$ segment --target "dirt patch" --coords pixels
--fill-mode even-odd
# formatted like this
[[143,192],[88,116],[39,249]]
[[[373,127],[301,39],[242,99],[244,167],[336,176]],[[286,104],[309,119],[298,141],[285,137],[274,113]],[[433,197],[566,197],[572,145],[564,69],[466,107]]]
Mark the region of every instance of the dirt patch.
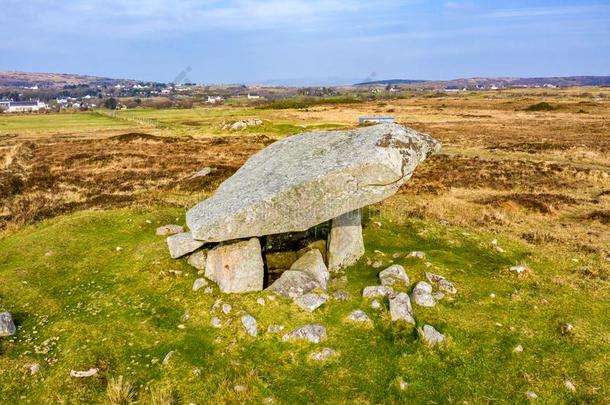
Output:
[[524,208],[543,213],[550,213],[558,210],[565,206],[578,204],[579,201],[571,197],[559,194],[541,193],[511,193],[513,194],[494,196],[476,200],[475,202],[483,205],[502,206],[512,206],[517,205]]
[[585,219],[598,221],[604,224],[610,224],[610,210],[598,210],[588,213],[585,217]]
[[546,151],[567,150],[572,147],[569,145],[554,143],[544,142],[540,142],[532,143],[526,142],[524,143],[500,144],[487,147],[488,150],[498,150],[512,152],[516,152],[537,153]]
[[146,141],[159,142],[170,143],[178,141],[180,138],[167,137],[157,136],[152,134],[132,132],[113,136],[107,139],[122,142],[127,142]]

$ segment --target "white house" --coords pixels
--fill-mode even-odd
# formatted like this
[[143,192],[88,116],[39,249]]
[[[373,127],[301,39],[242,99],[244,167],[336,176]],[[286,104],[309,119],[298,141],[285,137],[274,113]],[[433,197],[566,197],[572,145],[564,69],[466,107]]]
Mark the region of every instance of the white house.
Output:
[[256,95],[251,95],[249,92],[247,95],[248,100],[249,99],[260,99],[261,97],[262,96]]
[[0,110],[5,111],[9,113],[18,112],[35,112],[43,109],[47,109],[48,107],[46,103],[38,101],[0,101]]
[[214,104],[223,100],[224,99],[220,96],[208,96],[207,99],[206,103],[209,103]]

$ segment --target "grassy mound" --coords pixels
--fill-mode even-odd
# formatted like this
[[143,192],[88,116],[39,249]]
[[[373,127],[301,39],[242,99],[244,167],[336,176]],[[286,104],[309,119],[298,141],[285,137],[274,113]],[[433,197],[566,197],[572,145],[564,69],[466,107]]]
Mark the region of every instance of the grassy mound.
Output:
[[539,102],[541,103],[533,104],[523,110],[526,111],[552,111],[556,109],[556,107],[554,107],[550,104],[546,102]]
[[[330,301],[312,314],[303,312],[286,299],[269,300],[266,293],[221,296],[215,287],[212,294],[190,291],[197,273],[182,260],[170,260],[163,239],[154,235],[156,226],[176,221],[183,211],[163,208],[148,212],[131,210],[87,211],[59,217],[0,238],[0,310],[12,311],[19,329],[14,337],[0,339],[0,398],[9,403],[94,403],[130,396],[145,404],[163,398],[178,398],[184,403],[261,402],[270,396],[277,403],[410,403],[483,402],[510,403],[526,401],[525,392],[534,390],[544,402],[601,402],[610,395],[608,362],[610,358],[610,321],[606,313],[610,294],[607,282],[580,280],[579,275],[565,273],[565,259],[540,257],[518,241],[500,240],[507,253],[497,253],[490,243],[492,236],[418,220],[368,222],[365,231],[367,254],[359,264],[347,270],[348,284],[333,284],[330,294],[340,287],[351,294],[350,301]],[[414,308],[418,324],[431,324],[449,337],[447,345],[430,349],[418,341],[415,329],[390,322],[386,302],[381,310],[373,310],[361,296],[362,287],[376,284],[378,270],[366,265],[367,258],[404,265],[413,283],[424,279],[424,270],[442,274],[457,285],[458,295],[444,298],[433,308]],[[285,343],[278,334],[266,333],[268,325],[282,324],[287,331],[312,321],[326,326],[329,338],[321,344]],[[239,318],[247,311],[258,320],[259,336],[251,339],[243,329]],[[361,307],[372,319],[370,327],[357,326],[344,321],[350,312]],[[514,278],[501,270],[524,261],[533,269],[530,278]],[[334,348],[340,356],[324,362],[308,361],[308,355],[325,347]],[[90,378],[70,378],[70,370],[87,370],[93,366],[101,370]],[[427,268],[422,260],[403,258],[411,250],[424,250],[432,267]],[[218,297],[234,307],[229,315],[210,308]],[[566,321],[574,325],[573,334],[563,335],[559,329]],[[221,318],[224,327],[215,330],[209,323],[214,315]],[[563,386],[568,378],[578,389],[574,394]],[[39,372],[30,376],[29,366],[39,362]],[[519,343],[524,347],[523,353],[512,353]],[[255,302],[260,297],[267,299],[264,307]],[[169,352],[174,352],[165,365],[163,360]],[[404,390],[399,387],[402,380],[409,382]]]

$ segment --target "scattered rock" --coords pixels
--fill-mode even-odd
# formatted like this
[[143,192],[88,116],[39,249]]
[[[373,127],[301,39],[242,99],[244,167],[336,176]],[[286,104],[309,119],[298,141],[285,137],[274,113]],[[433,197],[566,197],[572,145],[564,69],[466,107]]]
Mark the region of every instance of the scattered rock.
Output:
[[396,193],[411,176],[417,164],[440,149],[440,144],[429,136],[395,124],[382,124],[343,131],[317,131],[286,137],[274,143],[252,156],[235,174],[220,185],[213,196],[204,200],[188,211],[186,219],[195,239],[206,242],[216,242],[305,230],[354,210],[379,202]]
[[205,270],[207,255],[207,251],[205,250],[197,250],[189,256],[187,263],[198,270]]
[[373,262],[371,266],[374,268],[380,268],[383,264],[384,263],[380,260],[377,260]]
[[514,274],[520,277],[524,276],[530,273],[529,267],[520,265],[518,266],[511,266],[508,270],[509,273]]
[[208,282],[203,278],[199,278],[195,280],[192,287],[192,291],[197,291],[202,288],[208,285]]
[[437,285],[439,289],[440,290],[446,293],[452,294],[456,294],[457,293],[457,289],[452,283],[445,279],[438,281]]
[[426,282],[422,281],[418,282],[413,290],[411,297],[415,303],[420,306],[427,307],[432,307],[436,305],[436,301],[432,295],[432,286]]
[[259,304],[259,305],[264,306],[266,303],[264,298],[260,297],[255,301]]
[[377,298],[384,297],[394,292],[393,288],[388,286],[368,286],[364,288],[362,296],[365,298]]
[[185,232],[184,231],[184,227],[179,225],[173,224],[169,224],[157,228],[156,231],[156,235],[159,236],[170,236],[176,234]]
[[432,296],[436,301],[438,301],[442,300],[445,296],[445,294],[444,293],[440,291],[437,291],[433,293]]
[[262,290],[264,279],[264,265],[261,250],[261,246],[258,238],[252,238],[248,240],[223,243],[212,249],[208,253],[205,268],[205,276],[210,279],[216,282],[221,292],[226,293],[239,293]]
[[317,281],[308,274],[301,271],[288,270],[283,273],[272,285],[268,287],[268,290],[275,291],[280,295],[286,297],[296,297],[307,293],[320,287]]
[[16,329],[11,313],[7,312],[2,312],[0,315],[0,337],[5,336],[10,336],[16,334]]
[[29,368],[31,376],[32,375],[36,374],[40,370],[40,366],[39,363],[34,363],[36,364],[32,364]]
[[349,300],[350,296],[350,295],[347,291],[341,290],[337,291],[333,294],[334,299],[340,301],[345,301]]
[[520,344],[518,345],[513,349],[513,353],[522,353],[523,351],[524,350],[522,345]]
[[226,129],[234,131],[241,130],[253,126],[259,126],[263,124],[262,120],[258,118],[249,118],[247,119],[239,120],[235,122],[226,124],[223,125],[223,129]]
[[568,323],[564,323],[566,324],[561,325],[561,333],[564,335],[568,335],[572,333],[574,328],[572,324]]
[[308,356],[310,360],[317,361],[322,361],[338,355],[336,351],[330,348],[326,347],[319,351],[315,352],[312,353]]
[[176,327],[181,330],[182,330],[186,329],[186,325],[182,324],[180,324]]
[[167,365],[172,357],[175,353],[175,351],[171,350],[173,351],[168,352],[165,356],[162,362],[163,365]]
[[526,391],[526,396],[531,399],[537,399],[538,397],[538,395],[533,391],[528,391],[527,393]]
[[445,280],[445,277],[444,277],[440,275],[429,272],[425,272],[425,275],[429,282],[435,284],[441,281],[441,280]]
[[89,370],[85,371],[79,371],[71,370],[70,372],[70,376],[77,378],[81,378],[90,377],[98,373],[99,369],[95,368],[90,368]]
[[445,337],[443,334],[438,331],[433,327],[429,325],[424,325],[421,336],[425,343],[432,346],[439,344],[444,341]]
[[576,390],[576,388],[574,384],[569,380],[565,380],[564,382],[564,386],[570,391],[575,392]]
[[204,293],[207,294],[211,294],[213,293],[213,289],[211,287],[207,287],[204,289]]
[[496,297],[496,294],[494,293],[490,293],[490,298],[492,298],[492,299]]
[[193,368],[193,373],[196,377],[200,377],[202,373],[201,374],[201,369],[199,368],[195,368],[194,370]]
[[116,252],[120,252],[124,250],[123,247],[119,246],[118,246],[115,248]]
[[423,259],[426,257],[425,252],[419,251],[412,251],[406,256],[409,258]]
[[327,298],[324,296],[312,293],[308,293],[294,298],[294,303],[302,309],[311,312],[318,308],[326,302]]
[[408,385],[408,382],[407,382],[402,379],[400,379],[398,383],[398,385],[400,390],[404,390],[407,389]]
[[337,217],[332,220],[328,243],[328,249],[327,254],[328,258],[329,270],[334,272],[343,268],[347,267],[356,263],[365,252],[362,231],[360,210],[356,210],[344,214]]
[[267,328],[267,332],[270,333],[277,333],[283,330],[284,330],[285,327],[282,325],[271,325]]
[[298,328],[284,335],[282,338],[283,341],[296,340],[306,340],[312,343],[318,343],[326,338],[326,329],[323,325],[317,324],[309,324]]
[[243,325],[247,333],[252,337],[256,337],[257,335],[257,322],[255,318],[248,314],[246,314],[241,317],[242,326]]
[[211,319],[211,325],[215,328],[221,328],[222,326],[221,320],[217,317],[215,317]]
[[232,308],[233,307],[229,304],[225,303],[223,304],[222,305],[222,312],[226,315],[227,315],[231,312]]
[[365,312],[359,309],[352,311],[348,318],[348,320],[355,322],[370,322],[371,320]]
[[203,246],[204,242],[195,240],[190,232],[185,232],[176,234],[170,236],[166,239],[170,254],[171,257],[175,259],[181,257],[198,249]]
[[381,308],[381,304],[378,300],[374,299],[371,303],[371,308],[375,309],[379,309]]
[[48,251],[43,255],[46,257],[51,257],[55,255],[56,254],[52,251]]
[[190,179],[194,179],[200,177],[204,177],[211,173],[216,171],[217,170],[216,168],[208,167],[204,167],[204,168],[194,174],[190,177]]
[[409,285],[410,281],[408,276],[405,270],[401,265],[396,264],[392,265],[379,273],[379,277],[382,285],[386,286],[390,286],[397,282],[402,283],[405,285]]
[[246,392],[248,389],[246,385],[240,384],[238,384],[234,386],[234,391],[237,392]]
[[389,299],[390,315],[392,321],[404,321],[411,324],[415,325],[415,320],[412,314],[412,306],[409,297],[406,293],[401,292],[401,293],[390,295]]

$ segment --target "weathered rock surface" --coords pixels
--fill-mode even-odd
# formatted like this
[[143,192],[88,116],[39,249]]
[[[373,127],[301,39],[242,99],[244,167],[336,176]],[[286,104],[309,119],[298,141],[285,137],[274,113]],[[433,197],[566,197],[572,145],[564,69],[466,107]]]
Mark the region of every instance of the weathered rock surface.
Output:
[[361,222],[361,216],[360,209],[343,214],[332,220],[330,233],[328,243],[328,249],[327,253],[328,259],[328,266],[330,271],[336,271],[356,263],[365,252]]
[[170,253],[170,256],[175,259],[185,255],[194,251],[198,249],[203,246],[204,242],[193,239],[191,232],[183,232],[170,236],[166,239]]
[[308,356],[310,360],[317,361],[322,361],[338,355],[338,353],[334,350],[330,348],[325,348],[321,350],[316,352],[312,353]]
[[366,298],[375,298],[384,297],[394,292],[394,291],[391,287],[387,286],[368,286],[364,288],[363,293],[363,297]]
[[264,275],[264,265],[262,257],[260,241],[256,238],[252,238],[246,241],[241,241],[221,244],[208,252],[205,269],[205,277],[216,282],[221,292],[226,293],[239,293],[253,291],[259,291],[263,289]]
[[184,227],[176,224],[167,224],[156,229],[156,235],[159,236],[168,236],[184,232]]
[[312,312],[324,304],[327,300],[326,296],[312,293],[308,293],[310,294],[305,294],[294,298],[294,303],[302,309],[307,311]]
[[320,251],[316,250],[312,250],[303,254],[290,268],[290,270],[297,271],[301,271],[311,276],[319,285],[322,289],[326,289],[330,276],[329,272],[325,264]]
[[422,281],[418,282],[413,290],[411,297],[416,304],[420,306],[427,307],[432,307],[436,305],[436,301],[432,294],[432,286],[426,282]]
[[313,250],[319,250],[322,256],[325,263],[327,259],[327,240],[314,240],[306,245],[306,246],[297,251],[297,257],[301,257],[303,255],[307,252]]
[[382,124],[345,131],[315,131],[285,138],[272,144],[252,157],[230,178],[221,184],[214,196],[203,201],[188,211],[186,219],[195,239],[207,242],[215,242],[296,231],[302,231],[346,213],[383,200],[392,195],[410,178],[417,164],[440,149],[440,144],[429,136],[395,124]]
[[302,295],[318,288],[319,288],[319,283],[308,274],[301,271],[296,271],[288,270],[283,273],[268,289],[276,292],[280,295],[286,297],[296,297]]
[[431,345],[435,345],[440,343],[444,341],[445,337],[443,334],[438,331],[433,327],[429,325],[425,325],[422,330],[422,338],[427,344]]
[[389,300],[390,316],[393,321],[405,321],[414,325],[415,325],[415,320],[412,314],[412,308],[411,303],[409,297],[406,293],[401,293],[390,295]]
[[255,337],[257,336],[257,322],[255,318],[248,314],[246,314],[241,317],[241,321],[243,326],[246,331],[250,336]]
[[371,321],[367,314],[363,311],[359,309],[352,311],[348,317],[348,321],[349,320],[353,322],[367,322]]
[[9,336],[15,334],[16,329],[11,313],[7,312],[2,312],[0,315],[0,337],[5,336]]
[[192,291],[197,291],[202,288],[208,285],[208,282],[203,278],[199,278],[195,280],[192,287]]
[[405,286],[409,285],[410,281],[408,276],[404,268],[400,265],[395,264],[391,266],[379,273],[379,277],[382,285],[386,286],[390,286],[398,282],[404,284]]
[[199,270],[205,270],[205,266],[207,257],[207,251],[205,250],[198,250],[191,254],[188,259],[188,264],[195,268]]
[[313,343],[318,343],[326,338],[326,329],[323,325],[317,324],[309,324],[298,328],[284,335],[282,338],[283,341],[296,340],[306,340]]

